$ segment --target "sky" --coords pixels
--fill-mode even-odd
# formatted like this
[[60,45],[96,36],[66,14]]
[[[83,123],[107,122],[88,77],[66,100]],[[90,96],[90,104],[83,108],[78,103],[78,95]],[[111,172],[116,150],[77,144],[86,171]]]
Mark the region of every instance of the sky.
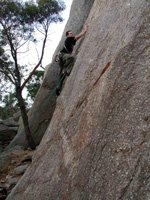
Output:
[[[66,5],[66,9],[63,11],[62,16],[64,20],[63,22],[55,24],[52,24],[50,25],[49,38],[47,41],[45,50],[44,55],[43,62],[42,60],[42,65],[44,68],[49,64],[51,63],[53,54],[54,54],[55,50],[59,43],[63,32],[66,24],[68,20],[71,6],[73,0],[62,0],[64,1]],[[37,44],[39,45],[32,45],[31,49],[28,54],[28,56],[26,53],[26,57],[24,56],[25,54],[22,55],[22,57],[20,57],[20,61],[25,62],[26,62],[27,65],[36,64],[37,64],[38,56],[37,52],[40,52],[41,48],[41,44]],[[23,0],[25,1],[27,0]],[[33,0],[35,1],[37,0]]]

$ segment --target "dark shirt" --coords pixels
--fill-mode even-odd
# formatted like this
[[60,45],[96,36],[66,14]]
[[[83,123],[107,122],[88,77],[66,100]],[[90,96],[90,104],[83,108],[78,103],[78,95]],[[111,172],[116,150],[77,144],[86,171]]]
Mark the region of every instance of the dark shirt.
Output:
[[67,37],[65,41],[63,49],[62,48],[61,52],[71,54],[73,50],[73,48],[76,43],[75,37]]

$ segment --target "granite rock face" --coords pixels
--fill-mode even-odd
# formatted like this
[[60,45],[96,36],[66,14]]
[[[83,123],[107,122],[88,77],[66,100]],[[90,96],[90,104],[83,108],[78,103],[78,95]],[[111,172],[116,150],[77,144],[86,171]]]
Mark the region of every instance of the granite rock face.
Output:
[[138,0],[134,1],[122,0],[95,0],[87,20],[89,27],[88,31],[83,39],[82,43],[79,42],[75,51],[78,52],[77,58],[73,70],[67,80],[64,88],[61,94],[57,100],[56,108],[51,121],[30,166],[22,178],[8,197],[7,200],[18,200],[22,199],[27,200],[65,200],[150,200],[150,113],[149,109],[150,105],[150,14],[150,0]]

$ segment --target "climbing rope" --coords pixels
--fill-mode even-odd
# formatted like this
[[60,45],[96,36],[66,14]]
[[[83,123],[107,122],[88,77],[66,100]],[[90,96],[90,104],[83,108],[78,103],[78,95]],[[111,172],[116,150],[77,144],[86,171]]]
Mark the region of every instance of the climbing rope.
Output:
[[63,74],[63,75],[54,89],[50,94],[47,99],[43,104],[38,111],[30,121],[28,124],[28,126],[26,126],[16,139],[12,142],[8,149],[3,153],[2,154],[0,157],[0,160],[2,160],[2,159],[12,148],[17,141],[22,135],[29,126],[30,124],[31,126],[31,124],[37,117],[37,115],[38,117],[44,107],[45,105],[46,107],[46,103],[47,104],[54,93],[59,85],[60,85],[61,81],[63,80],[66,75],[67,74]]

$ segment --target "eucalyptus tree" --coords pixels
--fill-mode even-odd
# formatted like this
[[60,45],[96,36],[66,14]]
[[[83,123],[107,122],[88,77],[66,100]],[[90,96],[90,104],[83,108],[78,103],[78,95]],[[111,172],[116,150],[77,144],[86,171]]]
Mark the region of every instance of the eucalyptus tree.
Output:
[[[15,88],[16,97],[21,111],[26,137],[30,147],[35,150],[36,145],[32,136],[28,120],[27,112],[22,93],[23,90],[35,72],[41,64],[43,59],[46,42],[47,41],[49,28],[52,23],[62,22],[62,18],[61,13],[65,9],[65,5],[63,1],[59,0],[39,0],[35,3],[32,1],[24,2],[21,0],[1,0],[0,3],[0,76],[1,86],[5,87],[9,81]],[[35,43],[37,41],[36,34],[39,30],[43,35],[41,48],[41,52],[38,57],[38,61],[37,62],[30,72],[26,78],[24,75],[29,69],[31,67],[24,63],[19,63],[19,55],[21,52],[22,48],[28,46],[27,44],[31,43]]]

